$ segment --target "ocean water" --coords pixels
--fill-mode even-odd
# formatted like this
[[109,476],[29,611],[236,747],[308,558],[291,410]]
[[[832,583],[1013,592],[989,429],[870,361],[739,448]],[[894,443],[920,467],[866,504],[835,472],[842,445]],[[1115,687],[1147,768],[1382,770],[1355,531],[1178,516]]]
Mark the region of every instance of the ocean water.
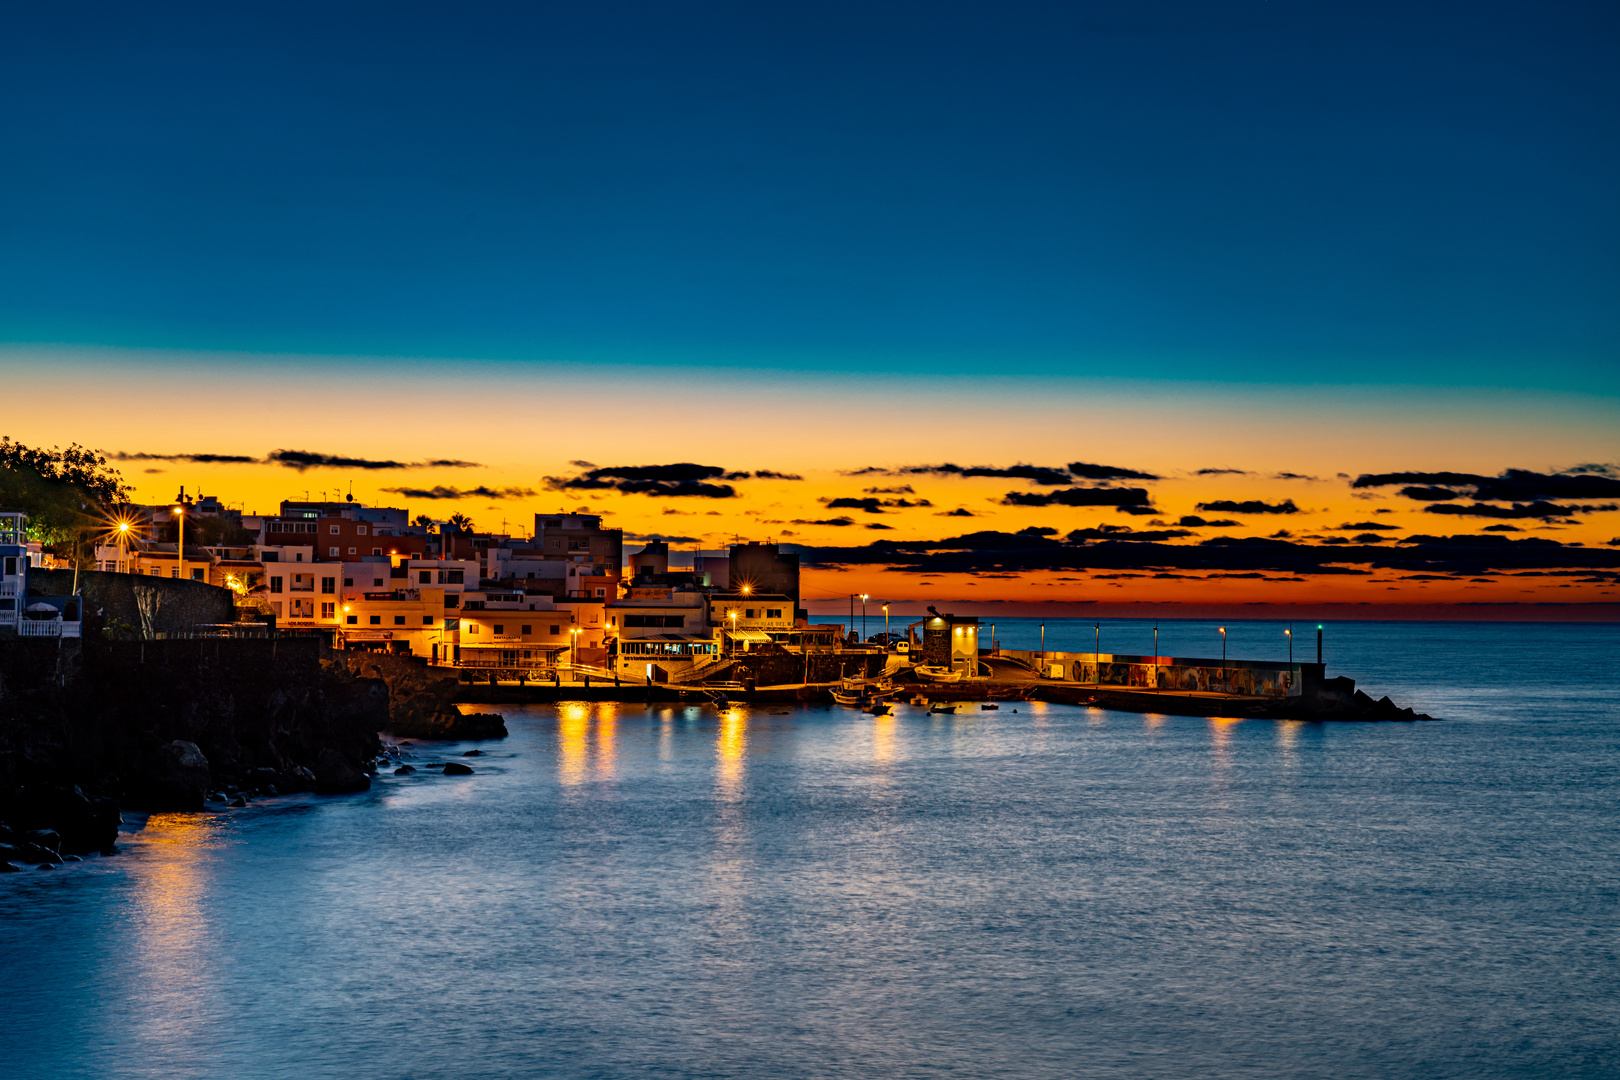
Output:
[[[484,746],[471,777],[383,775],[364,795],[270,799],[243,810],[131,820],[121,856],[0,877],[0,1072],[21,1078],[887,1077],[1617,1077],[1620,1060],[1620,626],[1336,624],[1326,630],[1329,671],[1444,719],[1432,724],[1372,725],[1216,720],[1025,704],[939,717],[903,707],[884,720],[834,708],[567,705],[510,710],[511,738]],[[1229,625],[1233,656],[1274,655],[1275,624]],[[1087,647],[1091,624],[1048,625],[1049,646]],[[418,745],[418,764],[455,758],[471,744]],[[1119,623],[1104,650],[1145,651]],[[1194,642],[1207,627],[1176,624]]]

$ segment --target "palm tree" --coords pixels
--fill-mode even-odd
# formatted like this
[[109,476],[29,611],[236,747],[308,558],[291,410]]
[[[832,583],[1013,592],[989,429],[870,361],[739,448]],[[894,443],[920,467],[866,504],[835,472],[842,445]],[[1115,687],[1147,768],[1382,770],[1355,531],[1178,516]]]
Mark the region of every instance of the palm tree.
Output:
[[425,513],[417,516],[414,520],[414,525],[425,528],[429,528],[435,524],[435,520]]
[[459,530],[464,532],[468,532],[472,531],[473,525],[473,520],[468,516],[459,512],[450,516],[448,523],[454,526]]

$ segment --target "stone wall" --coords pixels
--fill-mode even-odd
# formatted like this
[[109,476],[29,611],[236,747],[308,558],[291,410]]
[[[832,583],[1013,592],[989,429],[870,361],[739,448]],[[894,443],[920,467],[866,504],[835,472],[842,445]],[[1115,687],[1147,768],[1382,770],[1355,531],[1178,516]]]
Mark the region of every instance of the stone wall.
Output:
[[[154,634],[185,633],[197,625],[234,622],[234,595],[229,590],[197,581],[84,570],[79,575],[79,589],[83,597],[86,629],[103,626],[114,632],[151,638]],[[64,596],[72,594],[74,574],[71,570],[33,570],[29,574],[30,592],[44,596]]]

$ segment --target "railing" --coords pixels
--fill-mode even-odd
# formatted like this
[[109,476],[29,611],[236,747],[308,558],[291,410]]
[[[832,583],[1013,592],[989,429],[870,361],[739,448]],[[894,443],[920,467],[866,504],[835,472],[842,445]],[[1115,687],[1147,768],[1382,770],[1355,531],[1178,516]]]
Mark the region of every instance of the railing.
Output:
[[18,637],[38,637],[43,638],[80,637],[80,623],[76,622],[68,623],[60,619],[37,620],[24,618],[17,622]]
[[12,581],[0,583],[0,598],[14,598],[19,596],[20,592],[20,581]]

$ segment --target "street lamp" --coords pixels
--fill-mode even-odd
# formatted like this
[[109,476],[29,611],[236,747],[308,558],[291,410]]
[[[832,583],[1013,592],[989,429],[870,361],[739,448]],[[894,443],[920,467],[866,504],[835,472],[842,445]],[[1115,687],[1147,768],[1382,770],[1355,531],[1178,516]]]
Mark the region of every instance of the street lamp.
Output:
[[1094,623],[1094,683],[1100,686],[1100,623]]
[[731,645],[731,651],[735,653],[736,645],[737,612],[734,608],[728,612],[728,616],[731,621],[732,638]]
[[866,638],[866,603],[868,599],[868,594],[860,594],[860,598],[862,603],[862,631],[861,633],[863,644]]
[[1227,632],[1225,627],[1218,628],[1222,638],[1222,663],[1223,673],[1225,665],[1227,653],[1226,648]]
[[889,605],[886,601],[881,607],[885,617],[885,646],[892,644],[889,639],[890,635],[889,610]]
[[1292,664],[1293,660],[1293,651],[1292,628],[1290,627],[1284,631],[1288,640],[1289,658],[1289,663]]
[[1158,689],[1157,682],[1157,678],[1159,662],[1158,658],[1159,650],[1159,628],[1155,622],[1154,631],[1154,659],[1153,666],[1154,672],[1153,676],[1154,686],[1154,690]]
[[173,508],[172,512],[178,518],[177,567],[177,575],[181,580],[185,580],[184,547],[184,496],[182,487],[180,504]]

